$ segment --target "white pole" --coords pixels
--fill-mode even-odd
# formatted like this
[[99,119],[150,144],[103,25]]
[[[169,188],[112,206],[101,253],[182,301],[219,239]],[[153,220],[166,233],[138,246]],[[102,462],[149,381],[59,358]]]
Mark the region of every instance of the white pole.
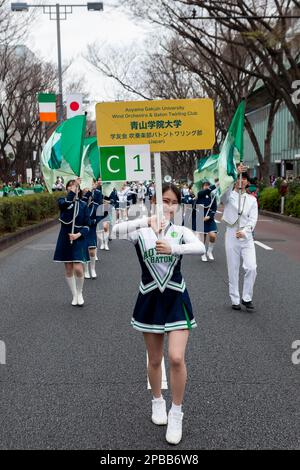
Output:
[[240,172],[239,179],[239,190],[238,207],[238,232],[240,229],[240,223],[241,207],[242,189],[242,175]]
[[[161,162],[161,157],[159,152],[155,152],[157,153],[154,153],[154,159],[155,181],[155,186],[156,208],[156,212],[157,218],[158,226],[159,228],[163,217],[163,209],[162,188],[162,183]],[[158,238],[162,238],[162,233],[160,232],[159,231]]]

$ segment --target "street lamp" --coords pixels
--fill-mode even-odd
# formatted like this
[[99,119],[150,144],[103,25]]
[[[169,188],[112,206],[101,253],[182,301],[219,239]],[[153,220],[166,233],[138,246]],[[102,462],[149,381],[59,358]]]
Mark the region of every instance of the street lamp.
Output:
[[50,5],[33,5],[23,2],[16,2],[11,4],[11,10],[14,12],[28,12],[29,8],[43,8],[43,13],[48,15],[50,19],[56,21],[57,27],[57,40],[58,62],[59,93],[59,120],[62,121],[63,119],[63,100],[62,77],[61,43],[60,24],[60,20],[66,20],[69,14],[73,14],[73,8],[81,7],[86,7],[88,11],[103,11],[103,2],[89,2],[86,4],[81,4],[61,5],[58,3]]

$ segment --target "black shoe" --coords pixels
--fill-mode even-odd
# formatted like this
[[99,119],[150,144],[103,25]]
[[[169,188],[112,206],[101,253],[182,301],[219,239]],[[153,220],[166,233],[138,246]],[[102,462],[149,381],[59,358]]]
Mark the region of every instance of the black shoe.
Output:
[[234,310],[241,310],[241,305],[240,304],[234,305],[233,303],[232,308]]
[[245,302],[247,301],[242,300],[242,304],[245,306],[247,311],[254,311],[255,309],[253,304],[252,301]]

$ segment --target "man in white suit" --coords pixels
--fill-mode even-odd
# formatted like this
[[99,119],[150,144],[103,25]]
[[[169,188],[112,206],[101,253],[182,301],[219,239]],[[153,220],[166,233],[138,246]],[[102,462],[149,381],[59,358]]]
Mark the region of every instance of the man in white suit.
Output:
[[239,279],[240,261],[243,260],[243,268],[245,272],[242,299],[242,303],[246,308],[247,311],[251,312],[255,309],[252,301],[253,295],[253,290],[257,272],[256,255],[255,247],[253,237],[253,232],[257,222],[258,216],[258,207],[256,198],[251,195],[246,193],[246,187],[249,182],[249,178],[247,172],[247,167],[240,165],[238,168],[239,175],[242,174],[240,213],[239,212],[239,180],[225,192],[221,199],[224,205],[223,219],[226,225],[225,244],[229,281],[229,292],[233,310],[241,310],[241,302],[239,290]]

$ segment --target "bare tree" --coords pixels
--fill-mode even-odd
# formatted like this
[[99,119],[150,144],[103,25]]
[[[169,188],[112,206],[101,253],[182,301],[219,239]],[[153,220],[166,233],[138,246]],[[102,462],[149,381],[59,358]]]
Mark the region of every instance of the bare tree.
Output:
[[45,129],[40,126],[37,96],[38,92],[45,92],[54,90],[56,82],[56,70],[49,64],[44,64],[40,61],[25,47],[14,49],[14,54],[7,55],[6,59],[7,63],[0,64],[0,70],[3,66],[7,71],[3,83],[2,98],[2,102],[0,110],[0,178],[7,179],[13,169],[24,176],[27,167],[34,167],[36,162],[33,158],[33,150],[39,150],[44,137]]

